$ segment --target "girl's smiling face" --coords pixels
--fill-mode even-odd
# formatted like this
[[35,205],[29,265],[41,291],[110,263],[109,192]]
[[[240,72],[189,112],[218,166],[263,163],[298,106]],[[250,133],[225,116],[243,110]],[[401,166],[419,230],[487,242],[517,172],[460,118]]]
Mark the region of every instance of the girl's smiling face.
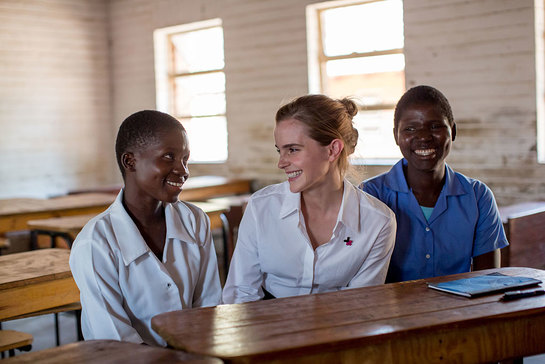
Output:
[[394,131],[394,137],[399,148],[404,157],[408,162],[408,167],[416,170],[425,172],[430,171],[441,171],[444,167],[445,160],[448,155],[456,134],[456,127],[454,123],[451,126],[447,117],[440,112],[440,109],[432,104],[425,103],[423,104],[415,104],[407,107],[403,112]]
[[186,132],[181,128],[158,131],[154,141],[140,148],[133,153],[133,171],[134,185],[138,190],[138,194],[143,197],[148,196],[155,200],[166,202],[176,202],[184,184],[189,175],[188,165],[187,165],[190,153],[187,136]]
[[334,164],[331,160],[328,146],[322,146],[315,140],[308,136],[307,127],[301,122],[293,118],[290,118],[277,123],[274,133],[275,143],[279,156],[278,168],[283,169],[287,175],[290,186],[290,191],[295,193],[300,192],[314,188],[324,183],[328,174],[332,172]]

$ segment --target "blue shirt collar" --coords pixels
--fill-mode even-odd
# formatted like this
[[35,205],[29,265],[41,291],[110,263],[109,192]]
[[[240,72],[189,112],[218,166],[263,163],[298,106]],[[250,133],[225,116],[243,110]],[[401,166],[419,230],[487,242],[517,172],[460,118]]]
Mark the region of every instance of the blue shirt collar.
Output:
[[[392,190],[405,193],[409,193],[409,188],[402,167],[407,165],[407,161],[403,158],[392,167],[391,172],[386,175],[385,182],[386,186]],[[468,193],[468,192],[456,176],[454,171],[446,163],[445,165],[446,176],[445,185],[441,193],[447,196],[452,195],[463,195]]]

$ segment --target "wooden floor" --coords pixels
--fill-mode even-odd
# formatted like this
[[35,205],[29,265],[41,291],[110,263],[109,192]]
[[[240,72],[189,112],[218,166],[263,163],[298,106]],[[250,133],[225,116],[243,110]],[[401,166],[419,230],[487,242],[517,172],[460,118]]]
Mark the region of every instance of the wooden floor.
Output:
[[[54,314],[3,322],[1,329],[22,331],[33,335],[34,339],[32,345],[32,351],[36,351],[54,347],[56,346],[55,337],[55,333]],[[76,323],[76,319],[74,314],[66,312],[59,314],[60,338],[61,345],[71,343],[77,341]],[[23,355],[26,353],[16,350],[16,355]]]

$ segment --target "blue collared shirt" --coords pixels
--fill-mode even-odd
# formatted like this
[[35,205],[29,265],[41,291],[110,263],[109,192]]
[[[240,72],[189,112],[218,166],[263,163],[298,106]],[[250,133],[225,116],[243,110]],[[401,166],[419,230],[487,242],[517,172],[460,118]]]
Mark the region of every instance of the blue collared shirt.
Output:
[[387,204],[395,212],[397,223],[396,242],[387,277],[387,282],[396,282],[471,271],[472,258],[508,245],[506,237],[494,197],[491,191],[484,183],[455,172],[447,165],[445,183],[428,222],[413,193],[409,188],[403,172],[403,165],[408,163],[402,158],[390,171],[362,182],[359,187]]

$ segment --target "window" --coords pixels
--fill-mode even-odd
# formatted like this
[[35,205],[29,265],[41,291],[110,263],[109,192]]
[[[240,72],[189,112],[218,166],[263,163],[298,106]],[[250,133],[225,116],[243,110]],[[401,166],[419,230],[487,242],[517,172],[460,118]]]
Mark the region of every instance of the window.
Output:
[[537,159],[539,163],[545,163],[545,13],[544,0],[541,1],[535,1],[534,17],[535,25],[535,44],[536,82],[536,108],[537,130]]
[[360,135],[357,148],[352,158],[352,162],[358,164],[391,164],[402,156],[392,136],[394,106],[405,90],[405,61],[403,51],[404,44],[403,25],[403,8],[401,0],[384,0],[382,1],[338,1],[312,5],[307,8],[307,20],[309,60],[309,89],[311,93],[323,93],[333,98],[355,97],[362,106],[354,121]]
[[223,162],[227,161],[227,134],[224,59],[223,28],[219,19],[206,21],[159,29],[154,32],[157,100],[157,109],[175,116],[186,128],[190,142],[191,154],[190,162],[206,163]]

